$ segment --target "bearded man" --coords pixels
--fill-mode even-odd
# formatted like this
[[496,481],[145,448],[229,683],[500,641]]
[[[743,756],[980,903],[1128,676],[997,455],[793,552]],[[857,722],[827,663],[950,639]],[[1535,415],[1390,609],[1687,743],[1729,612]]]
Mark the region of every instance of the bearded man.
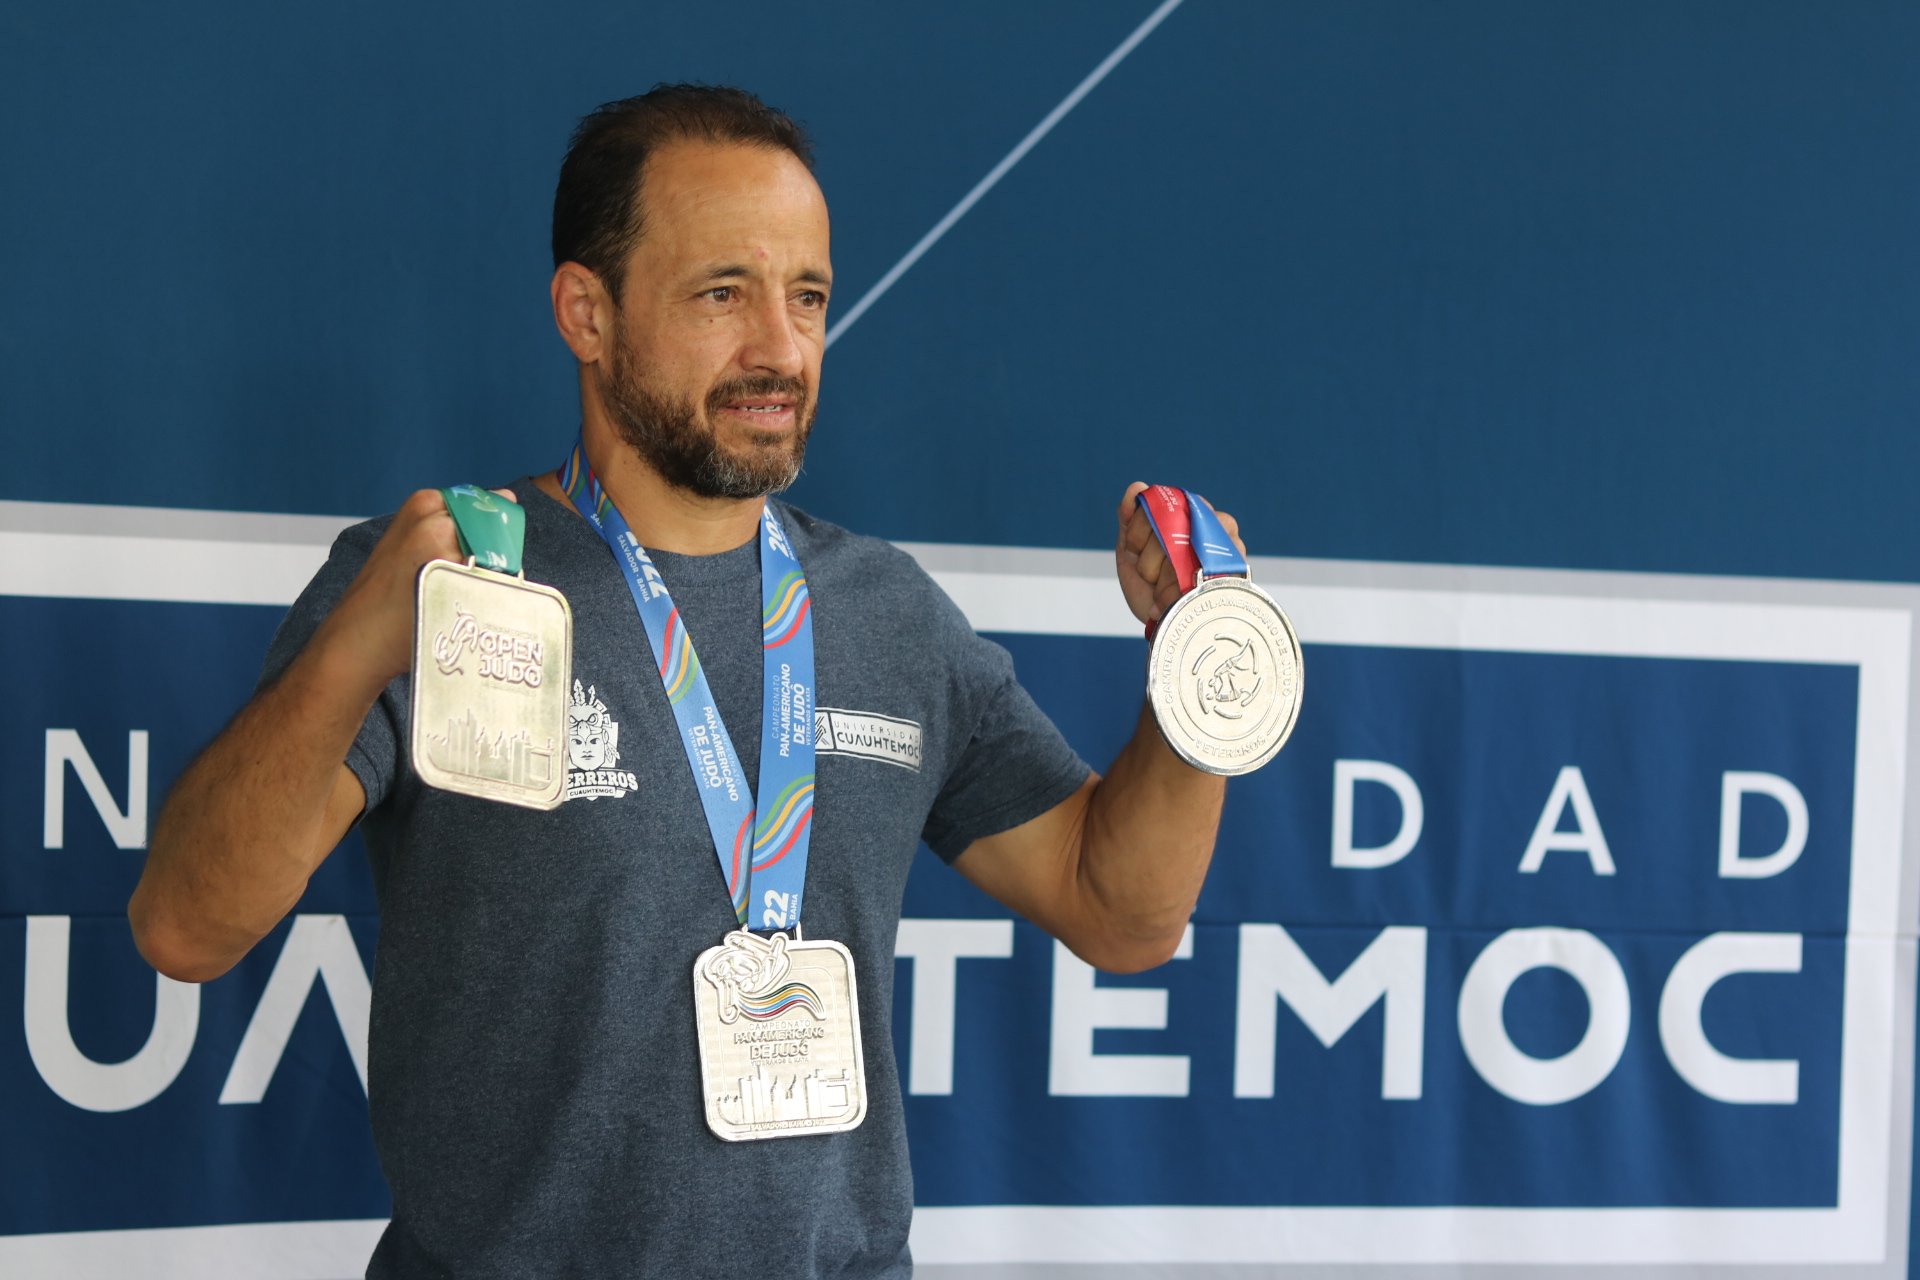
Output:
[[[502,489],[525,507],[527,578],[562,590],[574,611],[573,673],[604,707],[639,787],[541,812],[426,787],[407,763],[415,579],[430,560],[463,558],[441,493],[418,492],[393,515],[348,529],[279,631],[257,694],[179,781],[158,821],[130,914],[142,954],[176,980],[205,981],[223,974],[294,906],[316,867],[355,822],[366,836],[380,905],[368,1076],[372,1127],[395,1210],[368,1276],[906,1276],[912,1192],[890,1022],[893,947],[905,877],[921,839],[968,878],[1102,968],[1132,972],[1169,958],[1196,901],[1213,845],[1224,783],[1181,762],[1147,717],[1103,779],[1079,760],[1017,682],[1005,651],[983,640],[908,556],[768,497],[795,479],[817,408],[832,276],[826,206],[795,123],[739,90],[669,86],[597,109],[576,130],[555,196],[552,314],[580,369],[579,439],[544,438],[539,451],[568,463]],[[618,516],[665,585],[748,782],[766,776],[755,729],[778,709],[764,690],[762,557],[790,553],[805,571],[818,705],[881,717],[918,750],[838,754],[819,743],[806,878],[806,938],[834,938],[861,974],[857,1025],[868,1110],[854,1127],[763,1141],[722,1141],[703,1095],[690,979],[696,957],[722,939],[782,983],[740,1016],[826,1016],[828,1002],[798,968],[809,944],[747,933],[702,807],[706,804],[606,521]],[[1136,616],[1151,622],[1177,595],[1174,574],[1134,508],[1135,485],[1120,502],[1119,584]],[[799,1106],[731,1096],[727,1107]]]

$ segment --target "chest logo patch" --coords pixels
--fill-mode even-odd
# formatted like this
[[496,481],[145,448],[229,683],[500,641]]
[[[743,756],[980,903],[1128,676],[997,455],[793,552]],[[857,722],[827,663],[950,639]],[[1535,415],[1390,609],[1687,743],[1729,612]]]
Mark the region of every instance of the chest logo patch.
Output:
[[634,772],[616,769],[619,758],[619,726],[593,686],[585,686],[576,678],[568,711],[568,774],[565,793],[566,800],[622,797],[638,788]]
[[848,755],[889,763],[917,772],[921,766],[923,750],[923,728],[918,722],[864,711],[819,707],[815,713],[817,753],[825,755]]

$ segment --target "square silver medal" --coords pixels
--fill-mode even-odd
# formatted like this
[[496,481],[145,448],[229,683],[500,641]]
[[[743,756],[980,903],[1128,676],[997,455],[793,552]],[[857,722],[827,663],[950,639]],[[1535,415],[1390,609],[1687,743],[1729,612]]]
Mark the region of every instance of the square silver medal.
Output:
[[867,1111],[867,1098],[852,954],[833,941],[795,941],[780,933],[765,939],[742,929],[700,955],[693,970],[694,998],[707,1123],[717,1136],[732,1141],[844,1132],[859,1126]]
[[571,612],[565,597],[552,588],[474,566],[436,560],[425,565],[418,578],[410,745],[415,771],[431,786],[472,796],[545,810],[561,803],[566,772],[566,739],[571,657]]

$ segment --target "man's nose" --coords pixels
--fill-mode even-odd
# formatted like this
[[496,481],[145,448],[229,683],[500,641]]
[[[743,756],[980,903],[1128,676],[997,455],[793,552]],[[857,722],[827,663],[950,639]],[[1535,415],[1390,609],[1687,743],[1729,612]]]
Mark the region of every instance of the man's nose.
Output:
[[748,341],[741,353],[742,364],[750,371],[763,371],[790,378],[799,377],[805,370],[805,357],[793,319],[783,298],[776,298],[755,309]]

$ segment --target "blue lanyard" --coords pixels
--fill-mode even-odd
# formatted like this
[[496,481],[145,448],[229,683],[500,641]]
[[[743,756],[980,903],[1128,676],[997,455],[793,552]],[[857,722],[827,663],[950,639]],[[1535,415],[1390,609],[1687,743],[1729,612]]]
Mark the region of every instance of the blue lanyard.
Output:
[[[739,923],[748,928],[793,929],[800,920],[814,801],[814,660],[809,595],[804,573],[770,504],[762,510],[760,558],[763,607],[763,697],[762,740],[757,795],[774,799],[758,811],[691,639],[657,569],[593,473],[578,442],[560,472],[560,483],[579,511],[614,552],[650,642],[705,813],[719,865]],[[762,906],[759,924],[749,923],[751,900],[757,886]]]

